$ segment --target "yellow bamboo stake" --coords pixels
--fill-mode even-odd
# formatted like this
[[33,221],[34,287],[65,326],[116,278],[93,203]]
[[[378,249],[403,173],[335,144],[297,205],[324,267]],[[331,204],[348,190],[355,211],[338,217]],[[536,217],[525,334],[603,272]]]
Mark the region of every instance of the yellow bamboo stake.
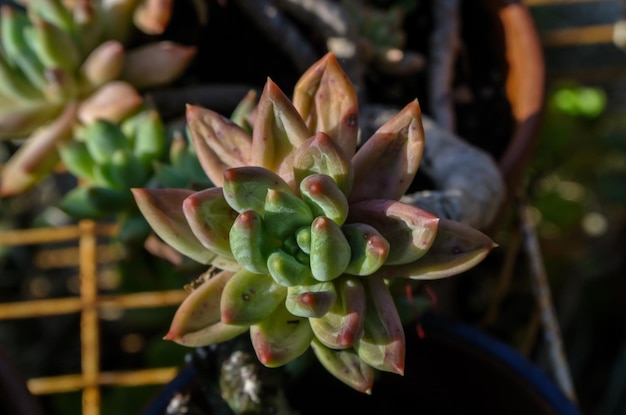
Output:
[[97,257],[96,253],[97,249],[95,230],[95,223],[90,220],[84,220],[79,223],[81,234],[79,242],[80,293],[83,307],[81,317],[81,366],[83,375],[84,385],[82,397],[83,415],[100,415],[100,392],[98,383],[99,371],[99,336],[97,298]]
[[[167,383],[175,376],[179,369],[175,367],[168,368],[160,368],[119,372],[101,372],[98,381],[98,386],[123,386],[127,387],[149,385],[158,385]],[[34,395],[41,395],[74,392],[79,391],[88,386],[82,374],[67,375],[35,378],[28,380],[28,388]]]

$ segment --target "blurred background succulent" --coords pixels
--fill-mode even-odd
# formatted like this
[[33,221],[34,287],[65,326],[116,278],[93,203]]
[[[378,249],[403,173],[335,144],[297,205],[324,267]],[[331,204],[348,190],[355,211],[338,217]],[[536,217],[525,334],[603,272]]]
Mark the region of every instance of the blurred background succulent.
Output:
[[87,124],[99,119],[117,123],[138,110],[143,101],[139,91],[171,82],[183,72],[195,55],[195,47],[162,40],[148,42],[128,48],[135,30],[145,30],[151,33],[163,31],[168,22],[171,6],[170,2],[138,1],[95,1],[28,0],[23,7],[5,5],[1,6],[0,27],[0,80],[0,140],[15,140],[18,149],[4,168],[0,192],[1,196],[9,196],[25,191],[48,174],[58,161],[57,144],[72,139],[71,130],[75,124]]
[[78,179],[78,185],[63,196],[59,207],[73,219],[103,219],[117,215],[121,225],[120,235],[121,239],[145,237],[146,223],[138,213],[129,189],[138,186],[149,186],[154,174],[155,163],[165,161],[167,147],[169,143],[164,126],[157,112],[152,109],[145,109],[123,120],[119,124],[103,119],[97,119],[84,126],[77,127],[73,135],[74,139],[58,147],[61,159],[68,171]]
[[254,113],[251,134],[229,119],[213,111],[192,105],[187,108],[187,121],[201,164],[215,186],[204,190],[134,188],[135,201],[156,233],[167,243],[184,254],[211,267],[176,312],[166,339],[193,347],[225,342],[249,330],[256,356],[265,366],[278,367],[293,361],[312,347],[320,362],[335,376],[358,391],[371,393],[376,369],[403,374],[405,349],[403,325],[389,288],[395,279],[438,279],[462,272],[481,261],[494,246],[490,238],[465,224],[438,218],[414,206],[398,201],[409,188],[420,162],[424,141],[419,104],[415,99],[362,144],[358,146],[358,107],[355,89],[331,52],[327,54],[303,74],[296,86],[292,104],[275,83],[268,79]]

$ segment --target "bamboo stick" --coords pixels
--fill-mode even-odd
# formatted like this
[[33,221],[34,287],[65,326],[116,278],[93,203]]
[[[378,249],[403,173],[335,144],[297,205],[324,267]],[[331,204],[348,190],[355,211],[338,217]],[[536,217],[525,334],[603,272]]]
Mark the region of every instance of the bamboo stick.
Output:
[[[81,299],[77,297],[71,297],[67,298],[39,300],[23,301],[0,304],[0,320],[40,317],[75,313],[80,311],[83,307],[83,303]],[[187,294],[183,289],[178,290],[156,291],[122,295],[104,296],[99,296],[97,304],[99,309],[106,308],[118,308],[129,309],[171,306],[180,304]]]
[[[164,384],[168,382],[176,375],[178,368],[174,367],[168,368],[160,368],[131,371],[117,372],[101,372],[98,381],[98,386],[131,386],[154,385]],[[29,390],[36,395],[41,395],[63,393],[79,391],[87,386],[82,374],[65,375],[35,378],[28,380],[27,385]]]
[[80,267],[80,295],[83,307],[81,318],[81,365],[84,383],[82,399],[83,415],[100,415],[100,391],[98,386],[99,370],[99,323],[97,305],[97,262],[96,258],[97,248],[94,222],[90,220],[83,220],[78,224],[82,234],[79,241]]
[[[52,228],[53,227],[27,229],[5,230],[0,233],[0,245],[13,246],[50,243],[51,242],[58,242],[78,239],[82,233],[80,226],[64,226]],[[94,233],[100,236],[106,236],[111,237],[116,235],[118,231],[118,226],[114,224],[94,224]]]

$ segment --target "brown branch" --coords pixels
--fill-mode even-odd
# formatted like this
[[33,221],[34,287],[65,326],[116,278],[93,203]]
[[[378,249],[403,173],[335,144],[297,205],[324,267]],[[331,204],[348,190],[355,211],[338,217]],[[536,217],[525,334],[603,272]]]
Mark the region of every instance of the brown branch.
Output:
[[300,72],[303,72],[315,62],[319,57],[310,43],[309,39],[301,33],[296,26],[277,5],[275,1],[269,0],[233,0],[237,5],[266,36],[271,41],[289,57],[292,62]]
[[[480,149],[471,145],[456,135],[440,128],[429,117],[422,115],[426,141],[420,168],[434,183],[435,189],[405,195],[403,201],[412,204],[428,211],[437,216],[462,222],[479,229],[486,229],[491,225],[502,205],[505,193],[504,181],[497,164],[491,155]],[[367,138],[381,125],[397,113],[398,109],[379,105],[368,105],[361,110],[361,121],[362,137]]]
[[550,359],[551,369],[556,382],[565,394],[572,402],[576,402],[577,398],[564,349],[559,325],[552,299],[551,293],[537,234],[529,213],[529,207],[524,194],[519,195],[518,209],[524,241],[524,248],[529,264],[531,281],[535,297],[540,311],[540,315],[544,336]]
[[429,83],[429,100],[431,115],[440,127],[448,131],[455,131],[455,114],[453,109],[452,94],[456,57],[460,47],[459,26],[460,28],[459,5],[459,0],[438,0],[433,3],[433,10],[434,28],[430,36],[428,65]]

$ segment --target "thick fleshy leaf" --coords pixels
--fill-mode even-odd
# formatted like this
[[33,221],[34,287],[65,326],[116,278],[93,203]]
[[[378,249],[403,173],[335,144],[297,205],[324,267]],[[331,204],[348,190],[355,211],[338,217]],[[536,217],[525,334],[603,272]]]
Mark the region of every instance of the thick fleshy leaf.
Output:
[[404,371],[405,351],[405,337],[403,327],[396,306],[383,278],[379,277],[370,277],[363,280],[366,293],[367,302],[363,336],[354,344],[354,349],[364,362],[377,369],[402,375]]
[[262,219],[260,215],[253,210],[243,212],[237,217],[230,230],[229,234],[230,248],[234,257],[241,266],[251,272],[259,274],[264,274],[268,273],[267,264],[267,260],[270,254],[280,244],[276,241],[273,241],[265,231],[263,225]]
[[329,281],[335,279],[345,272],[351,257],[350,246],[345,236],[337,224],[330,219],[323,216],[318,216],[311,225],[311,234],[310,265],[313,277],[319,281]]
[[424,135],[419,104],[416,100],[409,104],[398,114],[378,129],[376,133],[360,147],[352,159],[354,170],[354,184],[348,199],[352,202],[376,198],[397,200],[406,192],[413,180],[421,160],[424,144]]
[[296,286],[312,276],[309,266],[303,264],[290,255],[280,249],[278,249],[269,256],[267,263],[268,270],[275,282],[286,287]]
[[184,200],[193,194],[193,191],[184,189],[137,189],[131,189],[136,202],[141,212],[157,235],[169,245],[181,253],[198,262],[205,264],[211,263],[216,257],[215,253],[205,248],[195,236],[187,221],[182,208]]
[[312,279],[300,285],[292,286],[288,288],[287,297],[285,303],[287,308],[292,314],[302,317],[320,317],[327,313],[336,301],[337,294],[334,282],[320,282]]
[[316,356],[323,366],[335,377],[354,389],[362,393],[371,394],[375,376],[375,370],[364,362],[352,349],[342,350],[332,350],[321,343],[318,339],[314,338],[310,344]]
[[351,205],[347,223],[365,223],[374,227],[390,245],[390,250],[385,265],[392,265],[409,263],[423,256],[431,246],[437,233],[438,218],[416,207],[392,200],[365,200]]
[[225,287],[221,300],[221,321],[226,324],[243,325],[247,326],[258,323],[269,317],[280,303],[284,302],[288,289],[274,282],[271,276],[264,274],[255,274],[244,269],[237,272],[228,282]]
[[[76,105],[70,104],[58,118],[48,125],[37,130],[19,150],[11,157],[2,170],[0,189],[0,196],[9,196],[21,193],[31,188],[51,173],[59,158],[57,147],[68,141],[71,137],[72,126],[75,119]],[[2,123],[0,120],[0,128]]]
[[290,101],[274,82],[268,79],[261,95],[254,120],[252,146],[252,164],[264,167],[277,173],[289,183],[292,183],[293,173],[291,166],[291,159],[293,155],[293,150],[301,145],[310,135],[304,122]]
[[120,81],[112,81],[104,84],[90,96],[82,102],[78,110],[78,117],[83,124],[89,124],[99,119],[103,119],[115,123],[119,122],[130,115],[133,112],[143,103],[143,99],[131,84]]
[[337,293],[337,297],[335,302],[328,312],[318,318],[310,318],[311,327],[316,336],[322,343],[331,348],[336,349],[345,349],[353,346],[355,342],[359,340],[363,332],[363,322],[366,306],[366,301],[364,288],[361,282],[358,278],[349,276],[344,276],[334,281]]
[[354,154],[357,142],[358,132],[358,100],[354,86],[341,67],[333,53],[329,52],[302,75],[295,87],[293,101],[295,107],[307,124],[311,133],[325,132],[333,138],[349,158]]
[[369,225],[358,223],[356,224],[343,225],[342,230],[350,245],[351,252],[351,256],[349,264],[345,272],[349,274],[362,276],[372,274],[384,264],[389,254],[389,243],[376,229]]
[[82,64],[79,70],[80,75],[91,87],[98,87],[107,82],[112,81],[118,78],[122,70],[124,58],[124,46],[119,42],[112,40],[102,43],[90,53]]
[[267,232],[281,241],[295,234],[298,228],[308,225],[312,222],[314,216],[306,203],[301,199],[297,197],[290,192],[282,192],[278,190],[271,189],[267,189],[267,192],[263,215]]
[[350,161],[340,147],[326,133],[318,133],[308,139],[298,147],[295,153],[293,164],[296,185],[300,185],[304,178],[313,174],[323,174],[329,176],[336,184],[341,189],[344,194],[348,194],[352,185],[353,177],[353,171]]
[[340,226],[344,223],[348,213],[348,202],[346,197],[331,177],[323,174],[314,174],[304,178],[300,184],[300,190],[302,197],[308,204],[312,210],[314,216],[326,216],[332,220]]
[[496,245],[487,235],[465,224],[445,219],[440,219],[436,239],[425,256],[413,262],[402,265],[392,266],[384,266],[375,274],[390,278],[406,278],[428,280],[444,278],[464,272],[480,263]]
[[236,124],[227,118],[213,111],[192,105],[187,105],[186,118],[188,126],[199,161],[210,180],[217,186],[222,186],[223,180],[223,174],[225,169],[250,165],[251,136]]
[[124,61],[122,72],[120,78],[132,84],[139,89],[151,88],[168,84],[183,74],[195,56],[197,51],[196,47],[179,44],[169,41],[159,41],[143,45],[135,48],[127,52]]
[[268,318],[257,324],[250,327],[250,333],[253,347],[260,362],[267,367],[280,367],[292,361],[301,355],[308,349],[313,338],[313,334],[307,319],[294,316],[281,304],[276,309]]
[[232,209],[225,200],[222,188],[210,188],[197,192],[186,198],[183,203],[183,212],[192,231],[199,241],[208,249],[222,256],[233,258],[230,246],[229,236],[230,230],[237,216],[237,212]]
[[0,139],[15,138],[20,138],[30,134],[39,127],[44,125],[48,121],[52,119],[60,113],[63,108],[63,105],[52,104],[42,100],[41,101],[16,104],[11,102],[7,104],[7,108],[3,108],[0,118]]
[[208,272],[201,277],[208,278],[190,293],[181,304],[175,314],[168,332],[164,338],[185,346],[198,347],[220,343],[236,336],[246,331],[247,327],[227,325],[221,322],[220,300],[226,283],[231,279],[234,273],[229,271],[222,271],[209,278]]
[[262,214],[264,210],[268,189],[278,190],[284,192],[291,192],[289,185],[279,176],[271,171],[261,167],[253,166],[245,166],[247,167],[234,168],[224,171],[223,176],[223,182],[224,196],[231,207],[240,213],[249,210]]

